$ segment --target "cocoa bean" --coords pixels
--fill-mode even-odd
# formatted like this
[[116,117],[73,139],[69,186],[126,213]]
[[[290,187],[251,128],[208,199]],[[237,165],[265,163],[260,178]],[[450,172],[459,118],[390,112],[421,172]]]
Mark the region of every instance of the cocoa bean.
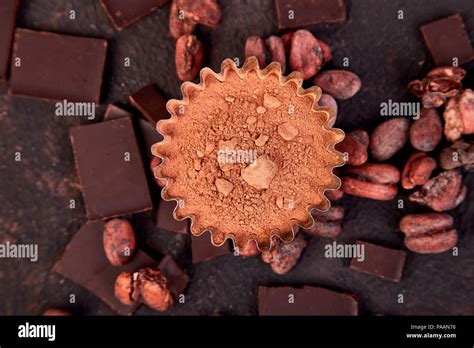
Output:
[[282,68],[282,73],[284,73],[286,69],[286,62],[285,49],[282,40],[277,36],[270,36],[265,40],[266,45],[271,57],[271,61],[280,63],[280,64]]
[[463,126],[462,131],[463,134],[470,134],[474,133],[474,91],[470,89],[466,89],[461,95],[458,102],[460,114]]
[[376,200],[390,200],[395,198],[397,194],[397,189],[396,185],[392,184],[389,185],[385,184],[380,184],[369,182],[364,181],[350,177],[346,177],[342,178],[343,184],[344,193]]
[[347,164],[354,166],[358,166],[363,164],[367,161],[368,157],[368,153],[367,151],[369,143],[369,136],[367,132],[363,130],[356,130],[346,134],[344,140],[340,143],[336,144],[335,148],[339,151],[346,154]]
[[329,127],[333,127],[337,119],[338,106],[336,101],[333,97],[328,94],[324,93],[323,92],[318,102],[318,105],[323,107],[327,107],[332,110],[334,117],[333,117],[329,120],[328,125]]
[[464,200],[466,193],[466,187],[463,183],[461,174],[455,170],[441,172],[437,177],[434,177],[422,186],[421,190],[414,193],[409,196],[409,200],[416,202],[422,205],[425,205],[436,211],[446,211],[454,208]]
[[400,221],[399,225],[400,229],[403,233],[408,236],[412,236],[429,233],[429,232],[443,230],[449,228],[453,226],[453,218],[449,214],[443,213],[425,213],[423,214],[412,214],[404,216]]
[[344,193],[344,192],[341,186],[339,189],[335,190],[329,190],[325,192],[326,197],[331,201],[335,201],[339,200],[343,197]]
[[341,225],[344,215],[344,208],[340,206],[332,206],[326,211],[322,212],[315,209],[311,210],[311,214],[314,220],[313,225],[309,228],[303,230],[305,233],[322,237],[331,238],[336,238],[340,233],[342,228]]
[[291,42],[293,34],[293,32],[289,32],[281,36],[282,43],[283,43],[286,55],[289,56],[291,47]]
[[337,99],[347,99],[352,97],[360,90],[361,86],[361,81],[358,76],[353,73],[349,71],[343,70],[328,70],[321,73],[316,76],[313,83],[321,88],[323,92],[328,94],[332,96]]
[[180,80],[185,81],[192,80],[196,77],[200,70],[203,62],[203,47],[201,43],[196,36],[192,35],[184,35],[179,37],[176,43],[175,62],[177,74]]
[[260,254],[260,250],[258,249],[257,244],[254,240],[251,240],[243,249],[239,250],[239,256],[252,256]]
[[273,246],[271,250],[267,252],[262,252],[262,260],[265,262],[270,264],[273,271],[278,274],[284,274],[288,272],[295,266],[307,244],[307,243],[301,233],[297,233],[293,241],[288,243],[283,243],[280,239],[274,238],[273,242]]
[[158,168],[162,161],[160,157],[154,157],[151,162],[150,164],[150,168],[153,174],[154,179],[156,183],[160,188],[164,188],[165,187],[167,183],[166,179],[161,178],[160,175]]
[[423,152],[414,152],[409,158],[403,170],[402,175],[402,187],[406,189],[411,189],[418,185],[424,185],[429,179],[433,170],[436,168],[436,162],[433,158],[429,157]]
[[178,8],[184,11],[185,17],[195,22],[208,26],[213,27],[217,25],[221,21],[222,13],[220,7],[216,0],[177,0],[177,4]]
[[188,34],[193,34],[197,23],[190,19],[186,18],[182,12],[180,14],[180,10],[177,5],[176,0],[173,0],[171,7],[169,21],[169,29],[172,36],[177,39],[183,35]]
[[375,160],[382,161],[390,158],[404,146],[408,139],[408,135],[410,124],[409,120],[402,118],[395,118],[384,122],[375,129],[371,135],[370,140],[370,151],[372,156]]
[[435,149],[442,137],[443,130],[440,118],[435,108],[422,108],[419,119],[414,121],[410,129],[410,141],[413,147],[418,150],[428,152]]
[[400,173],[397,168],[392,165],[388,164],[378,164],[366,163],[362,165],[357,167],[351,167],[344,171],[346,175],[350,175],[357,178],[365,181],[374,182],[380,184],[396,184],[400,179]]
[[293,33],[291,40],[291,44],[289,60],[290,66],[293,71],[299,71],[301,74],[303,79],[305,80],[310,78],[316,74],[324,63],[323,53],[318,41],[311,32],[302,29]]
[[442,150],[439,157],[439,161],[441,168],[448,170],[463,166],[465,169],[470,170],[474,169],[474,144],[462,141],[458,141],[449,147]]
[[136,243],[135,233],[130,223],[124,219],[112,219],[105,224],[103,235],[103,243],[106,257],[112,265],[117,266],[126,264],[134,254]]
[[263,39],[257,36],[252,36],[247,38],[245,45],[245,57],[247,58],[252,56],[256,56],[260,68],[265,68],[270,60],[270,56],[264,41]]

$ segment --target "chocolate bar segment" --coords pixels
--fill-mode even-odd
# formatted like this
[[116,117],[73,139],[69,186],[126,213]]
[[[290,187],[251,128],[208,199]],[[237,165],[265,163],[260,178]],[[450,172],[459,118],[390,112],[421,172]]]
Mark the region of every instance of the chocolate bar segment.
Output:
[[152,205],[148,186],[141,157],[130,117],[123,117],[106,122],[89,125],[79,126],[71,128],[70,133],[79,179],[82,189],[88,219],[93,220],[125,215],[150,210]]
[[346,20],[346,12],[344,2],[343,0],[276,0],[276,6],[279,28],[282,29],[298,28],[314,24],[339,22]]
[[158,266],[158,268],[165,276],[168,282],[168,289],[172,292],[176,299],[182,294],[183,294],[189,281],[189,276],[185,273],[184,273],[171,256],[167,255],[161,261]]
[[285,287],[271,287],[261,286],[258,288],[259,310],[259,316],[309,316],[313,315],[330,316],[340,315],[349,316],[353,316],[358,314],[358,303],[353,295],[334,291],[319,287],[305,286],[301,288]]
[[149,85],[144,87],[129,97],[132,105],[136,107],[149,122],[154,126],[161,119],[168,118],[169,114],[166,108],[166,101],[158,90],[155,85]]
[[449,65],[453,65],[455,57],[457,59],[457,63],[460,64],[466,63],[474,58],[474,53],[469,36],[466,30],[462,17],[458,14],[456,14],[427,24],[422,26],[421,30],[425,43],[431,54],[434,61],[437,66]]
[[15,27],[16,17],[19,1],[17,0],[2,0],[0,3],[0,80],[6,79],[8,66],[9,63],[13,34]]
[[361,260],[354,258],[351,260],[350,267],[353,270],[377,276],[378,277],[395,282],[399,282],[402,276],[406,255],[406,251],[388,248],[362,241],[357,241],[357,247],[363,246],[363,252],[364,256]]
[[173,215],[174,210],[176,206],[176,201],[166,201],[162,199],[159,203],[158,207],[156,220],[157,222],[156,226],[160,229],[169,231],[182,233],[186,234],[189,233],[189,219],[185,219],[181,221],[176,220]]
[[211,239],[209,233],[205,233],[200,236],[195,236],[191,234],[192,257],[193,263],[197,263],[210,260],[217,257],[231,253],[231,247],[229,241],[226,241],[222,246],[216,247],[211,243]]
[[123,117],[129,117],[133,115],[129,113],[129,112],[123,109],[112,104],[108,104],[103,120],[106,121]]
[[109,17],[112,21],[117,30],[121,30],[137,21],[152,12],[156,9],[166,4],[169,0],[100,0]]
[[25,29],[16,29],[11,65],[10,94],[28,96],[52,100],[66,100],[70,102],[90,102],[99,103],[103,73],[106,56],[107,44],[105,40],[44,32]]
[[149,267],[157,264],[154,260],[141,250],[137,251],[128,264],[118,267],[111,265],[105,254],[103,244],[103,234],[104,222],[100,221],[86,223],[78,230],[66,248],[61,258],[53,267],[53,271],[60,274],[90,291],[96,296],[112,308],[116,312],[123,315],[130,315],[134,312],[138,305],[124,305],[115,298],[114,289],[116,277],[122,272],[133,272],[144,267]]

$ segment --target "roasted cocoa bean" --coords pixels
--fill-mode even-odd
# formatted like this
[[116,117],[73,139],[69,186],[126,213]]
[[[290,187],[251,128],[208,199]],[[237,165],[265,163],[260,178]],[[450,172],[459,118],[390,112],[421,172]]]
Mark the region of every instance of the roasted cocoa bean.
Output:
[[470,134],[474,133],[474,91],[470,89],[465,89],[459,98],[458,105],[461,118],[463,126],[462,131],[463,134]]
[[439,161],[441,168],[448,170],[456,168],[462,166],[467,170],[474,170],[474,144],[465,142],[461,140],[455,143],[449,147],[442,150],[439,157]]
[[349,71],[343,70],[328,70],[318,74],[315,78],[313,83],[321,88],[323,92],[328,94],[332,96],[337,99],[347,99],[352,97],[360,90],[361,86],[361,81],[358,76],[353,73]]
[[466,75],[466,71],[459,67],[446,66],[442,67],[438,67],[431,70],[426,76],[428,78],[449,78],[456,82],[461,82],[465,76]]
[[270,61],[270,55],[268,51],[265,43],[263,39],[257,36],[252,36],[247,38],[245,45],[245,57],[247,58],[252,56],[256,56],[260,68],[265,68]]
[[446,211],[454,208],[464,200],[467,190],[466,186],[463,183],[461,174],[455,170],[441,172],[437,177],[430,179],[427,183],[422,186],[421,190],[414,193],[409,196],[409,200],[427,206],[436,211]]
[[193,21],[207,26],[214,27],[220,22],[222,15],[221,9],[219,5],[216,0],[177,0],[177,4],[178,8],[184,11],[185,17]]
[[194,33],[195,29],[197,23],[190,19],[186,18],[183,11],[179,9],[177,5],[176,0],[173,0],[171,6],[169,21],[169,29],[172,36],[177,39],[183,35],[187,34],[189,35]]
[[154,179],[156,183],[159,187],[163,188],[165,187],[167,183],[166,180],[160,177],[161,174],[159,173],[158,166],[160,165],[162,161],[160,157],[154,157],[150,163],[150,167],[153,174]]
[[305,233],[322,237],[331,238],[336,238],[340,234],[341,230],[341,223],[343,219],[344,215],[344,208],[340,206],[333,206],[326,211],[322,212],[315,209],[311,210],[311,214],[314,220],[313,226],[307,229],[303,230]]
[[401,183],[403,188],[407,189],[411,189],[418,185],[424,185],[429,179],[433,170],[436,168],[436,162],[433,158],[429,157],[423,152],[414,152],[409,158],[403,170],[402,175],[402,179]]
[[192,35],[184,35],[179,37],[176,43],[175,62],[177,74],[180,80],[185,81],[189,81],[194,79],[200,71],[203,61],[203,46],[196,36]]
[[334,201],[332,202],[339,200],[343,197],[344,193],[344,192],[341,186],[339,189],[335,190],[329,190],[325,192],[326,197],[331,201]]
[[121,272],[115,281],[115,286],[114,290],[115,296],[122,304],[128,305],[132,305],[134,302],[131,297],[132,291],[132,285],[133,281],[132,278],[132,274],[128,272]]
[[453,227],[453,220],[450,215],[442,213],[428,213],[424,214],[413,214],[405,216],[400,220],[400,229],[405,235],[404,241],[407,248],[415,252],[425,254],[440,253],[451,249],[457,244],[457,231]]
[[239,256],[244,256],[244,257],[248,256],[252,256],[260,254],[260,250],[258,248],[257,243],[253,240],[251,240],[245,247],[245,248],[239,250]]
[[447,103],[443,116],[445,121],[445,125],[444,132],[446,137],[449,141],[454,142],[460,139],[462,134],[470,134],[474,133],[474,91],[467,89],[457,98],[450,98]]
[[323,56],[323,64],[324,64],[332,59],[332,55],[330,47],[324,42],[322,40],[318,39],[317,40],[319,45],[321,49]]
[[323,107],[327,107],[332,110],[333,114],[333,117],[329,120],[328,125],[329,127],[333,127],[337,119],[338,106],[336,101],[333,97],[328,94],[324,93],[323,92],[318,102],[318,105]]
[[281,36],[282,43],[283,43],[286,55],[287,56],[289,56],[291,47],[291,42],[293,34],[293,32],[289,32]]
[[314,37],[312,33],[303,29],[293,33],[291,40],[291,45],[289,59],[290,66],[293,71],[299,71],[301,74],[303,79],[305,80],[310,78],[316,74],[324,63],[323,53],[319,44],[318,40]]
[[395,118],[384,122],[377,127],[376,128],[371,135],[370,140],[370,151],[373,158],[378,161],[383,161],[389,159],[405,145],[408,139],[408,135],[410,126],[410,121],[405,118]]
[[428,152],[435,149],[442,137],[443,129],[440,118],[435,108],[426,109],[428,108],[422,108],[419,119],[413,122],[410,128],[410,141],[413,147],[418,150]]
[[280,64],[282,68],[282,73],[284,73],[286,69],[286,60],[285,49],[282,40],[277,36],[270,36],[265,40],[266,45],[271,57],[271,61],[280,63]]
[[340,143],[336,144],[335,149],[345,154],[345,158],[348,164],[354,166],[358,166],[364,164],[368,158],[368,154],[367,150],[369,145],[369,136],[367,132],[363,130],[356,130],[346,134],[344,140]]
[[307,244],[302,234],[303,233],[297,233],[293,241],[288,243],[283,243],[280,239],[274,238],[273,241],[273,246],[271,250],[267,252],[262,252],[262,260],[267,263],[269,263],[273,271],[278,274],[284,274],[288,272],[295,266],[299,259],[303,251]]
[[134,254],[136,243],[135,233],[130,223],[124,219],[112,219],[105,224],[103,234],[103,242],[105,254],[110,263],[115,266],[119,266],[127,263]]
[[43,316],[70,316],[73,314],[68,310],[60,308],[50,308],[45,311],[44,310]]
[[378,200],[390,200],[395,198],[398,190],[396,184],[400,180],[400,175],[398,171],[394,166],[386,164],[369,164],[367,163],[358,167],[352,167],[345,171],[345,174],[352,175],[343,177],[343,189],[345,193],[366,198]]

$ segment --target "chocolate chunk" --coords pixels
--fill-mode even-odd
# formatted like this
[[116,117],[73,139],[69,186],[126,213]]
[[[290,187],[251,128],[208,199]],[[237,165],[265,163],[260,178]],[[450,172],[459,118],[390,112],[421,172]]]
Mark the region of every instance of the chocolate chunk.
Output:
[[421,29],[425,43],[431,54],[436,65],[438,66],[449,65],[453,65],[453,59],[457,58],[459,64],[466,63],[474,58],[474,53],[469,36],[466,30],[462,17],[458,14],[456,14],[427,24],[422,26]]
[[323,316],[342,315],[358,315],[358,303],[355,297],[351,294],[338,292],[318,287],[305,286],[301,288],[285,287],[273,287],[259,286],[258,290],[259,306],[259,316],[289,316],[300,316],[319,315]]
[[181,221],[176,220],[173,216],[173,212],[175,208],[177,203],[174,201],[166,201],[162,199],[159,204],[156,218],[157,222],[156,226],[160,229],[169,231],[182,233],[186,234],[189,233],[189,219],[185,219]]
[[161,261],[158,266],[158,268],[165,276],[168,282],[168,289],[172,292],[176,299],[183,293],[189,281],[189,276],[185,273],[184,273],[171,256],[167,255]]
[[406,255],[406,251],[388,248],[362,241],[357,241],[357,245],[364,245],[364,260],[359,261],[356,257],[351,260],[350,267],[353,270],[370,274],[395,282],[399,282],[402,276]]
[[298,28],[314,24],[325,23],[331,23],[343,21],[346,19],[346,12],[344,2],[343,0],[276,0],[276,5],[279,29]]
[[155,85],[149,85],[144,87],[135,93],[130,97],[130,101],[132,105],[136,107],[142,114],[152,125],[156,125],[159,120],[165,118],[169,118],[169,114],[166,108],[166,101],[160,93]]
[[107,47],[107,42],[100,39],[63,35],[47,32],[34,31],[25,29],[16,29],[10,76],[10,93],[16,95],[22,95],[53,100],[66,100],[70,102],[92,102],[99,103],[102,79]]
[[133,115],[129,113],[129,112],[110,103],[107,107],[103,120],[106,121],[123,117],[129,117]]
[[2,0],[0,3],[0,80],[6,79],[7,74],[8,64],[9,64],[12,41],[14,29],[15,28],[16,16],[19,2],[16,0]]
[[152,204],[142,161],[136,139],[131,119],[130,117],[124,117],[106,122],[83,126],[72,127],[70,133],[79,179],[82,189],[88,220],[102,219],[145,211],[152,209]]
[[193,263],[198,263],[203,261],[207,261],[219,256],[227,254],[231,252],[231,247],[229,242],[227,240],[222,246],[218,247],[214,246],[211,242],[211,239],[209,233],[205,233],[200,236],[195,236],[191,234],[192,257]]
[[100,221],[86,223],[78,230],[66,248],[61,258],[53,267],[53,271],[60,274],[90,291],[96,296],[112,308],[116,312],[123,315],[130,315],[137,309],[138,304],[128,306],[121,303],[115,298],[114,290],[115,280],[118,275],[122,272],[133,272],[141,268],[152,266],[156,264],[152,258],[139,249],[128,264],[118,267],[111,265],[106,256],[103,247],[102,234],[104,226],[104,222]]
[[166,4],[169,0],[137,0],[133,1],[127,0],[100,0],[109,17],[112,21],[117,30],[121,30],[137,21],[143,17],[149,14],[158,8]]

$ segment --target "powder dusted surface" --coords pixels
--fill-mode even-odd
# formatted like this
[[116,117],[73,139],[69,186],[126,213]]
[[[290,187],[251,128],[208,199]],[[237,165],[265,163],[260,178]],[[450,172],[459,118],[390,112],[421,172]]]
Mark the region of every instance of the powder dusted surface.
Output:
[[183,198],[175,214],[179,217],[194,215],[193,232],[199,233],[209,227],[214,233],[214,242],[221,243],[229,232],[233,234],[240,246],[239,241],[254,238],[262,245],[267,244],[272,231],[290,232],[295,219],[303,223],[309,223],[308,210],[310,206],[325,206],[325,199],[317,190],[338,185],[337,179],[328,173],[328,169],[338,164],[339,157],[327,148],[335,142],[335,134],[322,128],[329,115],[324,111],[312,111],[315,95],[297,96],[298,83],[292,79],[282,86],[276,74],[270,74],[264,79],[260,78],[255,71],[250,71],[243,79],[234,71],[230,71],[225,81],[221,83],[213,74],[205,77],[206,88],[199,90],[194,87],[188,88],[189,104],[172,104],[171,109],[178,117],[160,125],[162,131],[170,136],[171,142],[157,146],[158,151],[169,159],[160,170],[163,177],[174,178],[169,184],[166,192],[167,196]]

